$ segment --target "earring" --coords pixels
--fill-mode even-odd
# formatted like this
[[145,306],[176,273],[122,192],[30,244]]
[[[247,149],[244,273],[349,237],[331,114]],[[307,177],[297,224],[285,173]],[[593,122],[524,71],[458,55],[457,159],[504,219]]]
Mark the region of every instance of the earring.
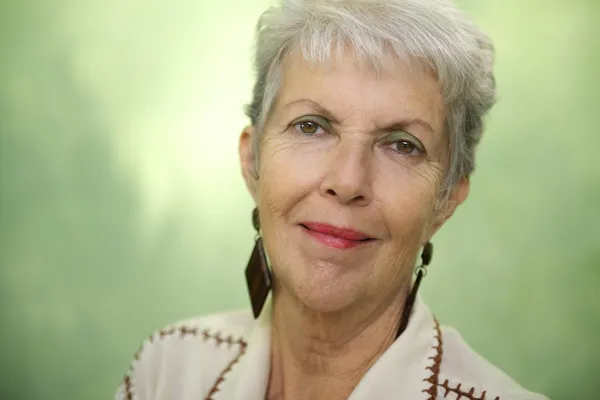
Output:
[[265,252],[260,232],[260,225],[258,209],[254,208],[252,215],[252,222],[254,227],[257,232],[254,247],[247,265],[245,272],[247,285],[253,312],[254,318],[258,318],[263,307],[269,292],[272,287],[272,278],[269,270]]
[[431,242],[427,242],[423,249],[421,256],[422,263],[416,270],[416,280],[409,294],[405,303],[396,337],[397,339],[402,334],[407,327],[412,310],[422,278],[426,276],[427,272],[427,267],[431,261],[433,253],[433,246]]

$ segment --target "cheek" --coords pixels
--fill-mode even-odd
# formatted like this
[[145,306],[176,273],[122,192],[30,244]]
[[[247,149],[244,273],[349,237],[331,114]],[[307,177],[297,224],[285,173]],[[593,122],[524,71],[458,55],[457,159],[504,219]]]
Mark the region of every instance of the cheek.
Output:
[[376,196],[379,200],[380,208],[386,222],[394,247],[412,246],[412,241],[420,246],[421,239],[426,233],[433,218],[440,176],[436,169],[427,167],[415,169],[407,168],[403,171],[392,175],[389,174],[378,180],[378,184],[375,188]]
[[292,145],[281,140],[273,139],[267,139],[262,144],[260,156],[258,191],[258,201],[262,216],[261,220],[268,219],[282,219],[306,196],[317,187],[321,170],[317,157],[313,154],[308,155],[296,145]]

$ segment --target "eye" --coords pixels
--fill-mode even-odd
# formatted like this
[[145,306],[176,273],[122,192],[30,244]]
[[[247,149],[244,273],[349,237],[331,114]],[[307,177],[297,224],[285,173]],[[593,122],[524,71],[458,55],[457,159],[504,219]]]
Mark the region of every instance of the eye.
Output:
[[408,132],[402,131],[396,131],[382,139],[385,148],[396,154],[407,156],[418,156],[426,153],[424,146],[418,139]]
[[324,131],[323,127],[318,123],[314,121],[310,120],[303,120],[292,125],[299,133],[309,136],[321,135]]
[[416,146],[414,144],[407,140],[400,140],[393,143],[394,147],[394,149],[400,153],[408,155],[412,154],[415,150],[417,150]]

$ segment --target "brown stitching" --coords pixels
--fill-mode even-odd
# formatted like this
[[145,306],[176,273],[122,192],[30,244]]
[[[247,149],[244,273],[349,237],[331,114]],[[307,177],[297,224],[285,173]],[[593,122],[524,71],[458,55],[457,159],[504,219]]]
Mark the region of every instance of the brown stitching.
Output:
[[[450,387],[448,378],[441,385],[439,382],[439,376],[443,353],[443,339],[441,329],[438,321],[434,318],[435,327],[436,333],[435,337],[438,341],[438,345],[434,347],[435,355],[428,358],[433,361],[433,365],[425,367],[432,372],[430,377],[423,380],[431,384],[430,388],[422,391],[430,395],[429,400],[435,400],[438,393],[438,386],[446,390],[442,397],[446,398],[450,392],[457,394],[457,400],[461,400],[463,398],[470,400],[486,400],[487,389],[482,392],[480,397],[474,396],[475,388],[471,387],[468,392],[467,392],[461,388],[462,383],[458,383],[455,388]],[[500,400],[500,396],[496,396],[493,400]],[[491,397],[487,400],[492,400]]]
[[133,400],[132,387],[131,383],[131,379],[129,375],[126,375],[123,382],[126,396],[126,400]]
[[[133,385],[131,381],[131,374],[133,371],[133,361],[131,365],[130,365],[128,373],[124,376],[123,385],[125,392],[126,400],[133,400]],[[139,361],[142,351],[144,347],[145,343],[143,343],[138,349],[134,355],[134,361]],[[152,343],[153,338],[152,335],[149,339],[149,342]]]
[[[239,345],[239,350],[237,355],[226,367],[221,373],[218,378],[213,385],[207,396],[204,400],[213,400],[213,396],[220,390],[220,385],[225,381],[225,377],[233,368],[237,364],[246,351],[247,343],[241,338],[232,343]],[[229,343],[233,339],[229,335],[228,338],[219,342],[216,342],[219,344],[224,341]]]
[[223,343],[223,339],[221,337],[219,332],[217,332],[213,339],[216,341],[217,347],[221,347],[219,346]]
[[[486,400],[486,395],[487,391],[485,389],[482,393],[480,397],[475,397],[474,394],[475,389],[472,386],[468,392],[466,392],[461,388],[462,384],[460,382],[455,388],[449,387],[449,381],[450,380],[446,379],[443,384],[437,384],[441,387],[445,389],[444,397],[446,398],[450,392],[457,394],[457,400],[459,400],[463,397],[470,400]],[[493,399],[496,400],[500,400],[499,395]]]
[[191,328],[191,329],[184,326],[182,326],[179,328],[180,336],[182,338],[186,336],[186,335],[190,335],[197,336],[197,328]]
[[[465,399],[466,400],[486,400],[487,390],[482,391],[480,398],[474,395],[475,390],[472,386],[468,392],[464,391],[461,387],[463,383],[458,383],[455,388],[450,387],[448,378],[441,385],[439,382],[439,376],[443,353],[443,339],[441,329],[438,321],[434,317],[435,328],[436,332],[435,337],[439,343],[434,348],[434,355],[427,358],[433,361],[432,365],[425,368],[431,371],[431,375],[427,378],[423,380],[431,384],[430,388],[423,390],[423,392],[429,394],[428,400],[435,400],[438,393],[438,386],[446,390],[442,397],[446,398],[450,392],[457,394],[457,400]],[[500,400],[500,397],[495,397],[493,400]],[[492,400],[490,397],[488,400]]]
[[[242,338],[234,340],[232,334],[223,339],[220,332],[211,333],[207,328],[200,333],[197,328],[190,328],[183,325],[178,328],[174,328],[159,330],[157,335],[151,335],[148,339],[149,344],[153,343],[157,336],[161,340],[168,336],[172,336],[178,333],[181,339],[188,335],[198,337],[201,335],[204,342],[210,339],[214,340],[218,348],[223,343],[227,343],[229,349],[234,344],[240,347],[238,354],[221,373],[205,400],[212,400],[212,397],[219,389],[220,384],[225,380],[224,376],[231,371],[233,367],[245,353],[247,345],[246,341]],[[133,385],[131,381],[131,374],[133,370],[133,365],[131,365],[128,374],[124,377],[123,384],[125,392],[126,400],[133,400]],[[137,351],[134,356],[134,361],[139,361],[140,356],[145,344],[144,342]]]
[[439,384],[439,376],[440,368],[442,360],[443,352],[443,341],[442,334],[438,320],[434,317],[435,331],[436,329],[435,340],[436,338],[438,343],[433,349],[435,354],[427,359],[433,360],[433,364],[431,366],[427,366],[426,369],[431,370],[431,375],[427,378],[423,381],[430,383],[429,389],[424,389],[422,392],[429,394],[428,400],[435,400],[437,396],[437,388]]

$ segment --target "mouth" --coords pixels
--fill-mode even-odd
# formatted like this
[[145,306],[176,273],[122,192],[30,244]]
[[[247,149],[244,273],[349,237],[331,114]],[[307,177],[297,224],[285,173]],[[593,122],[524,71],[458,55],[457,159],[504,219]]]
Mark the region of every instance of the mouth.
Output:
[[338,249],[348,249],[367,244],[375,240],[375,239],[362,232],[347,228],[338,227],[327,224],[319,223],[306,222],[299,224],[307,234],[326,246]]

